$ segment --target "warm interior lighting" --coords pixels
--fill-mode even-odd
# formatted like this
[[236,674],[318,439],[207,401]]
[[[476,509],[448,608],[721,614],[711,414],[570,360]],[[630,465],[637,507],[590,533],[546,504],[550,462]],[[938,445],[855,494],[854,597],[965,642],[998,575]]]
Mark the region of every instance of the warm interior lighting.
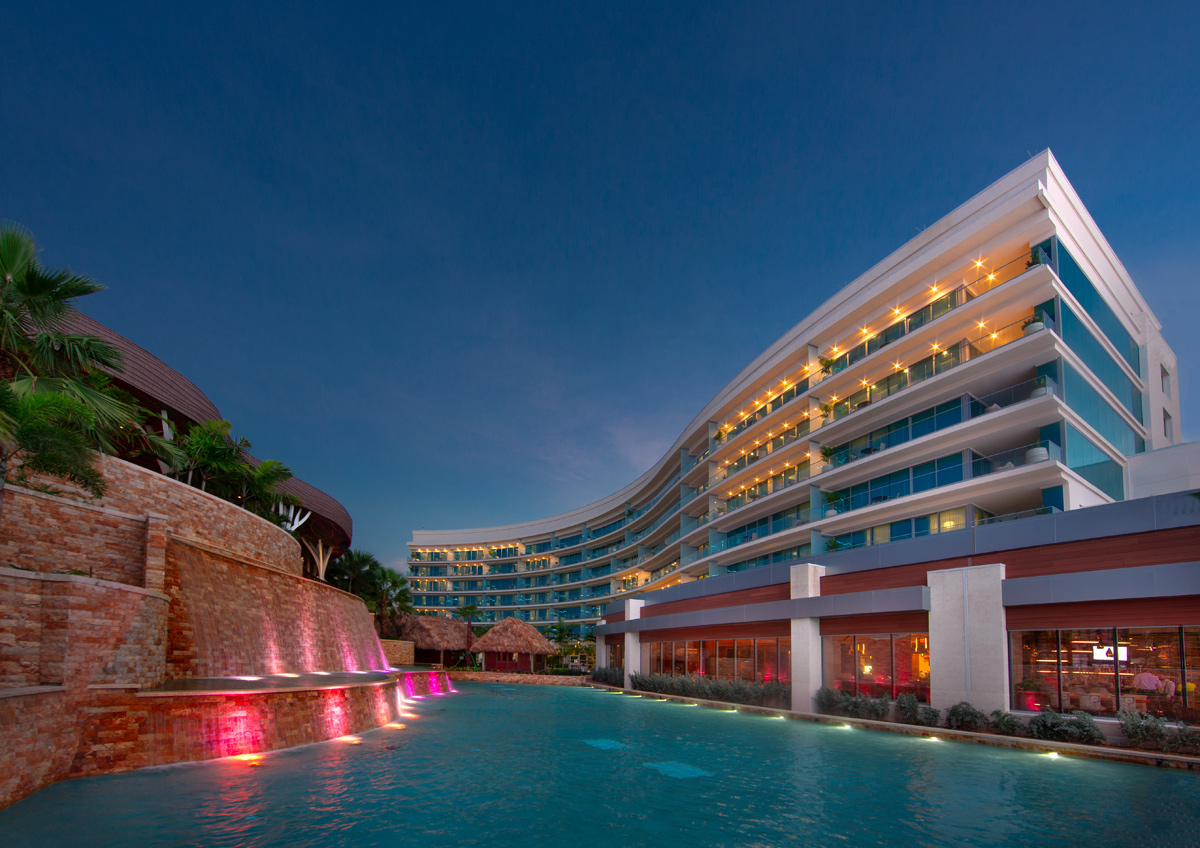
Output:
[[976,268],[980,268],[982,266],[983,262],[980,260],[976,260],[975,265]]

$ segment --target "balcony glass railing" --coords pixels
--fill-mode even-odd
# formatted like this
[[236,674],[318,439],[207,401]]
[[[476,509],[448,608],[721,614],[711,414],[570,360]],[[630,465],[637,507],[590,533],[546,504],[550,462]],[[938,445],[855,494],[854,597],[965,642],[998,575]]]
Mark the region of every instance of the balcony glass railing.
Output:
[[972,460],[970,464],[971,477],[975,478],[1052,460],[1058,462],[1062,461],[1062,451],[1059,445],[1051,441],[1045,440],[989,456],[981,456],[972,452]]
[[1061,448],[1053,442],[1042,441],[991,455],[983,456],[971,450],[970,461],[964,465],[961,453],[955,453],[908,468],[902,469],[850,488],[825,493],[826,505],[825,516],[842,514],[955,483],[1050,460],[1062,461]]
[[[854,346],[839,356],[830,360],[822,360],[823,366],[822,373],[831,376],[848,368],[867,356],[900,339],[984,293],[1022,274],[1031,267],[1040,264],[1049,264],[1049,257],[1042,248],[1037,247],[990,271],[983,272],[973,281],[953,287],[921,309],[900,320],[895,321],[885,330]],[[935,284],[934,291],[945,287]]]
[[846,398],[822,407],[837,420],[938,374],[943,373],[998,348],[1043,329],[1056,329],[1053,321],[1047,314],[1035,312],[1031,316],[970,341],[965,340],[946,347],[915,363],[855,392]]
[[896,447],[913,439],[962,423],[963,415],[961,409],[964,401],[968,420],[1003,409],[1036,397],[1059,394],[1057,382],[1047,376],[1040,376],[980,397],[968,394],[961,396],[959,400],[941,405],[916,418],[906,418],[876,430],[887,434],[864,440],[858,439],[848,446],[835,450],[823,449],[821,454],[832,467],[837,468],[876,454],[890,447]]
[[812,514],[810,508],[804,508],[789,516],[773,520],[759,527],[730,536],[710,546],[709,554],[713,554],[730,549],[804,525],[810,522]]

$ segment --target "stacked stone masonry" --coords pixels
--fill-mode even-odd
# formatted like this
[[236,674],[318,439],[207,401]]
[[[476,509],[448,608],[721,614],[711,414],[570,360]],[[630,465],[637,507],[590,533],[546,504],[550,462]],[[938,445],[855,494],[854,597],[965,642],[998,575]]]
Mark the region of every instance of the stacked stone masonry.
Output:
[[169,679],[265,673],[381,669],[387,664],[362,600],[302,576],[298,543],[286,532],[226,502],[121,460],[102,458],[108,490],[103,501],[92,503],[8,487],[0,528],[0,808],[48,783],[71,775],[226,755],[229,751],[269,750],[364,730],[395,718],[397,684],[247,696],[148,697],[147,691]]

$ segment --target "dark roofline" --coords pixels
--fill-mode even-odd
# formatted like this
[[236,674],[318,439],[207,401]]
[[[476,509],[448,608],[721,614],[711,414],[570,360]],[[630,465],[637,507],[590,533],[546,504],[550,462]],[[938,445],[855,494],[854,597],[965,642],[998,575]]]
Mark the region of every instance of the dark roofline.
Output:
[[[122,370],[113,377],[139,392],[181,414],[195,423],[223,418],[216,405],[190,380],[157,357],[115,331],[76,310],[62,322],[62,329],[66,332],[96,336],[117,348],[122,353]],[[346,508],[333,497],[298,478],[294,477],[280,485],[280,489],[299,498],[306,509],[323,518],[343,532],[347,540],[352,539],[353,522]]]

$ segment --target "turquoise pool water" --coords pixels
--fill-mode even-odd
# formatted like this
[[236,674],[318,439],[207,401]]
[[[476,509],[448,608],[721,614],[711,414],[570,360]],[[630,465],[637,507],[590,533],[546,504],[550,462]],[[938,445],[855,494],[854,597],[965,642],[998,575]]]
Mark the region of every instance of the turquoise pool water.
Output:
[[586,689],[459,683],[460,694],[415,701],[405,729],[382,729],[362,735],[362,744],[331,742],[265,756],[260,767],[227,760],[61,782],[0,813],[0,844],[7,848],[30,846],[517,846],[567,848],[578,846],[954,846],[1200,846],[1200,774],[1036,754],[701,708]]

